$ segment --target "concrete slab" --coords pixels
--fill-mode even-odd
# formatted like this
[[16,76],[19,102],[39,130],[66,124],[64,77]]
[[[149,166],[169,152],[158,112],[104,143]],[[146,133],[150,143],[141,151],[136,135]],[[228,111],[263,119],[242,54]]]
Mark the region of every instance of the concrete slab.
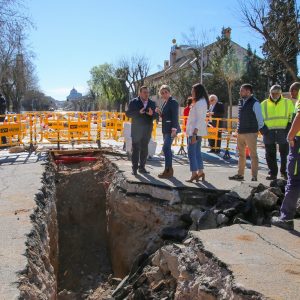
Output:
[[275,227],[256,227],[249,225],[235,225],[219,229],[198,231],[192,231],[191,235],[201,241],[205,250],[211,253],[220,261],[226,264],[228,268],[232,271],[237,286],[241,286],[248,290],[252,290],[262,294],[269,299],[279,299],[292,300],[299,299],[300,291],[300,220],[295,220],[295,230],[291,232]]
[[18,299],[19,293],[16,283],[18,279],[18,272],[22,271],[26,266],[27,260],[24,255],[26,247],[25,243],[27,239],[26,235],[31,231],[32,226],[30,216],[35,206],[34,195],[41,186],[41,179],[44,168],[42,164],[45,157],[44,153],[38,156],[34,155],[29,156],[28,153],[10,154],[6,151],[0,151],[0,245],[0,296],[1,300],[5,300]]

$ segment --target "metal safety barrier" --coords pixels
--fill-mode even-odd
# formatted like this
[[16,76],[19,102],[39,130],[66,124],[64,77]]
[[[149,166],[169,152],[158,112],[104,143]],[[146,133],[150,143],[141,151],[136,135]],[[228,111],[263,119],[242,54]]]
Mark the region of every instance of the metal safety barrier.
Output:
[[[92,112],[28,112],[21,114],[12,114],[0,116],[0,146],[12,146],[24,144],[28,144],[32,147],[38,144],[57,144],[58,149],[61,144],[68,144],[97,143],[99,148],[101,145],[101,140],[110,139],[118,141],[123,139],[124,135],[124,122],[130,122],[125,113],[101,111],[96,111]],[[154,122],[152,138],[156,140],[156,122]]]
[[[216,118],[208,117],[206,120],[207,125],[207,129],[208,135],[203,137],[202,147],[209,147],[214,150],[225,150],[225,158],[229,158],[231,151],[236,152],[237,142],[237,125],[238,119],[236,118],[229,119],[223,118]],[[187,116],[180,116],[180,123],[182,131],[173,142],[173,146],[180,146],[178,154],[186,154],[185,148],[187,140],[186,129]],[[208,145],[208,140],[212,140],[212,145]],[[211,125],[214,120],[215,126]],[[218,141],[220,141],[220,146],[218,146]]]
[[23,134],[22,134],[25,130],[25,125],[22,121],[20,115],[14,115],[0,115],[0,146],[10,145],[9,146],[19,145],[22,141]]
[[[96,143],[100,148],[101,144],[101,140],[110,139],[118,141],[122,141],[124,137],[124,122],[130,122],[125,113],[101,111],[96,111],[92,112],[29,112],[21,114],[12,114],[0,116],[0,146],[11,146],[25,144],[32,146],[39,144],[56,144],[58,148],[63,144],[69,144]],[[207,147],[208,140],[214,141],[210,146],[212,149],[225,151],[225,157],[231,151],[236,152],[236,137],[237,119],[213,118],[207,118],[208,134],[203,140],[203,147]],[[179,154],[185,154],[186,141],[185,126],[187,117],[181,116],[180,121],[182,132],[174,139],[173,146],[180,146]],[[151,139],[156,140],[157,136],[157,124],[155,120]],[[213,119],[215,126],[211,126]],[[220,148],[217,141],[221,142]]]

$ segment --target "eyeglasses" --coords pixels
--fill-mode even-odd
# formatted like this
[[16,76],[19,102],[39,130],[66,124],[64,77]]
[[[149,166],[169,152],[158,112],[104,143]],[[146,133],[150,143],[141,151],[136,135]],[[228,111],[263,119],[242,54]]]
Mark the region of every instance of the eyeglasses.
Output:
[[164,91],[164,90],[160,92],[161,95],[170,93],[168,91]]

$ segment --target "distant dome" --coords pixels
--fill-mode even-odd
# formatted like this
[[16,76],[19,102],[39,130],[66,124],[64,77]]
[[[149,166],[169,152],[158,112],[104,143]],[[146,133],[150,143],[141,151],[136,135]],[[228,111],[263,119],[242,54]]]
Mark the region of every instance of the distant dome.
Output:
[[80,93],[73,87],[70,92],[69,97],[68,95],[67,100],[71,101],[73,100],[77,100],[82,98],[82,93]]

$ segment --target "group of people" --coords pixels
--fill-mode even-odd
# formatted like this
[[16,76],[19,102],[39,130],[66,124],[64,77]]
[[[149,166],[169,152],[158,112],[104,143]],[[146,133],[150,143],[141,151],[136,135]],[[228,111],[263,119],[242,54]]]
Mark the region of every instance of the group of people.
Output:
[[[276,155],[278,145],[281,161],[280,173],[283,178],[288,179],[285,198],[282,204],[280,217],[273,217],[272,224],[289,229],[293,227],[293,219],[296,209],[297,200],[300,195],[300,99],[296,104],[296,109],[292,100],[283,97],[280,85],[271,86],[269,97],[261,103],[253,96],[253,88],[251,84],[243,84],[240,88],[240,99],[238,105],[237,147],[239,153],[238,170],[237,174],[229,177],[230,180],[243,181],[246,163],[246,146],[250,152],[252,181],[257,181],[258,169],[257,140],[259,131],[263,136],[263,141],[265,145],[266,159],[269,170],[266,180],[273,180],[277,178],[278,170]],[[163,151],[165,158],[165,167],[163,172],[158,175],[159,178],[171,178],[175,172],[172,166],[172,154],[171,147],[173,140],[181,131],[179,123],[179,103],[172,97],[170,87],[162,84],[159,93],[163,101],[162,107],[158,108],[155,102],[149,99],[149,91],[146,86],[142,86],[139,91],[139,96],[130,102],[126,115],[132,119],[131,135],[132,139],[132,174],[143,173],[149,173],[145,167],[148,154],[148,144],[150,140],[153,127],[153,120],[160,117],[162,122],[163,146]],[[209,96],[203,84],[197,83],[192,87],[191,96],[184,112],[186,117],[185,126],[188,144],[188,153],[191,175],[189,182],[205,180],[205,176],[201,149],[202,137],[207,136],[207,117],[218,118],[224,117],[225,112],[224,105],[219,102],[216,95]],[[221,147],[221,132],[218,132],[218,139],[209,141],[211,148],[210,152],[219,152]],[[291,97],[295,99],[300,98],[300,83],[296,82],[290,86]],[[218,127],[215,119],[208,126]]]
[[[132,174],[137,176],[137,172],[147,174],[148,172],[145,167],[148,154],[148,144],[150,140],[153,127],[153,121],[159,115],[162,121],[163,147],[163,151],[165,158],[165,167],[162,173],[157,176],[160,178],[169,178],[173,176],[174,172],[172,165],[172,152],[171,147],[174,139],[181,130],[179,123],[179,103],[172,97],[169,85],[162,85],[159,92],[164,104],[159,108],[156,106],[155,102],[149,99],[149,91],[146,86],[142,86],[139,91],[139,96],[131,101],[125,114],[132,119],[131,135],[132,137]],[[205,87],[199,83],[192,86],[191,106],[186,125],[186,131],[188,138],[188,155],[190,163],[191,178],[186,181],[192,182],[206,179],[205,178],[203,163],[201,152],[201,145],[202,137],[207,135],[207,130],[206,117],[209,105],[209,99]]]
[[282,91],[280,85],[273,85],[270,89],[269,97],[261,103],[253,96],[253,89],[251,85],[247,84],[242,85],[240,89],[240,94],[238,120],[238,129],[237,143],[239,154],[238,173],[228,178],[232,180],[243,180],[246,161],[245,148],[247,145],[250,151],[252,180],[257,182],[258,166],[257,143],[258,131],[263,135],[263,141],[265,145],[265,150],[266,160],[269,170],[269,175],[265,178],[268,180],[273,180],[277,179],[278,171],[277,159],[276,154],[278,145],[281,161],[280,171],[281,175],[287,182],[285,193],[285,197],[282,203],[279,217],[274,216],[271,221],[272,224],[286,229],[293,229],[294,225],[293,220],[296,210],[297,201],[300,195],[300,82],[295,82],[291,86],[289,91],[292,99],[298,99],[295,106],[293,101],[282,96]]

